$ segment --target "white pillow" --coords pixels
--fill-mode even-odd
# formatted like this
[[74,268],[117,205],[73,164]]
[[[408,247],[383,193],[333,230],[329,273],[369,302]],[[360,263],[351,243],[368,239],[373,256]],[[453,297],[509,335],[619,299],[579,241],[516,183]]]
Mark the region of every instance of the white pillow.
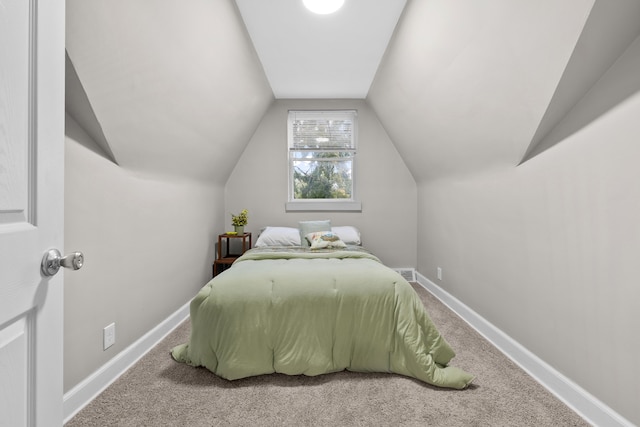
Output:
[[361,245],[361,239],[359,230],[355,227],[351,226],[332,226],[332,232],[339,236],[344,243],[348,245]]
[[258,238],[254,246],[256,247],[279,246],[301,246],[300,236],[298,228],[288,227],[278,227],[268,226],[263,229]]

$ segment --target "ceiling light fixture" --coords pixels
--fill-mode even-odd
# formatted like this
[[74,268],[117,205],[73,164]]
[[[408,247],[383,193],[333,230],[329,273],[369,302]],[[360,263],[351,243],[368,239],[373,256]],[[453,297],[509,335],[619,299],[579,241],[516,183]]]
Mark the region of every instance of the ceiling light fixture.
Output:
[[311,11],[317,14],[330,14],[335,12],[343,6],[345,0],[303,0],[305,7]]

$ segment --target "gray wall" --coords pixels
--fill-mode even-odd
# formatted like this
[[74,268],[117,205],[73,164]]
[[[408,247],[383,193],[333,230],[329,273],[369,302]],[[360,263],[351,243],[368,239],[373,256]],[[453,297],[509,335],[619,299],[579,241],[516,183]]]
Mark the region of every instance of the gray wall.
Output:
[[[315,219],[331,219],[333,225],[354,225],[360,229],[365,246],[379,256],[384,263],[393,267],[416,267],[416,235],[417,195],[415,182],[372,109],[363,100],[276,100],[268,110],[235,167],[225,187],[225,221],[220,226],[221,231],[230,228],[230,213],[236,213],[245,208],[249,210],[249,224],[245,229],[256,234],[266,225],[297,226],[297,221]],[[287,149],[287,114],[289,109],[358,109],[358,145],[356,171],[357,198],[362,202],[362,212],[286,212],[288,168]]]
[[[216,238],[227,220],[224,205],[224,184],[254,130],[274,97],[234,1],[197,0],[186,5],[166,0],[152,4],[125,1],[91,2],[69,0],[66,7],[67,91],[66,101],[67,125],[65,183],[65,241],[67,250],[82,250],[87,260],[82,270],[65,276],[65,391],[69,390],[185,304],[210,279]],[[116,322],[116,345],[102,351],[102,329],[112,322]]]
[[[140,175],[124,169],[107,160],[98,147],[71,118],[67,116],[65,168],[65,252],[81,250],[85,256],[85,264],[81,270],[65,276],[64,350],[64,386],[65,392],[83,380],[190,300],[210,277],[215,235],[224,215],[222,186],[190,180],[171,179]],[[102,329],[112,322],[116,322],[116,344],[103,352]]]
[[[467,114],[456,114],[456,110],[438,109],[442,104],[452,108],[446,92],[429,91],[442,76],[452,88],[473,78],[483,79],[474,66],[458,78],[447,71],[450,64],[421,63],[422,47],[410,41],[427,29],[425,3],[411,2],[407,16],[391,50],[382,66],[369,100],[403,156],[412,159],[408,164],[418,184],[418,271],[446,290],[560,372],[633,423],[639,424],[640,368],[636,360],[640,347],[637,331],[640,308],[640,264],[637,259],[640,252],[640,193],[638,189],[640,148],[640,38],[636,39],[611,67],[549,133],[553,146],[518,166],[518,156],[513,153],[526,147],[535,128],[530,122],[540,120],[543,110],[531,107],[529,117],[517,129],[512,126],[524,104],[511,102],[508,95],[479,84],[471,94],[461,94],[460,109],[477,104],[478,111],[503,101],[514,108],[514,113],[487,115],[481,124],[472,122]],[[423,92],[416,91],[409,103],[394,92],[398,85],[408,88],[426,88]],[[449,133],[438,133],[442,128],[453,128],[461,143],[450,147]],[[406,124],[406,110],[423,119],[419,125]],[[466,50],[457,61],[481,56],[479,51]],[[506,78],[516,83],[523,75],[502,69]],[[419,164],[441,163],[436,170],[420,170]],[[492,26],[475,37],[494,36]],[[530,91],[536,87],[523,80],[520,89]],[[477,161],[488,153],[496,155],[491,162]],[[443,268],[443,280],[437,280],[437,267]],[[531,63],[533,73],[539,64]],[[494,56],[501,53],[494,45]]]
[[[565,121],[562,127],[574,129],[558,145],[516,168],[507,168],[459,179],[425,183],[419,186],[419,271],[434,280],[437,265],[444,269],[443,281],[438,283],[545,361],[636,424],[640,424],[640,409],[638,405],[640,369],[636,359],[640,349],[637,328],[640,310],[640,264],[637,259],[640,252],[640,193],[639,189],[640,125],[640,38]],[[605,98],[600,92],[612,93],[624,82],[635,81],[635,85],[626,85],[628,98],[594,117]]]

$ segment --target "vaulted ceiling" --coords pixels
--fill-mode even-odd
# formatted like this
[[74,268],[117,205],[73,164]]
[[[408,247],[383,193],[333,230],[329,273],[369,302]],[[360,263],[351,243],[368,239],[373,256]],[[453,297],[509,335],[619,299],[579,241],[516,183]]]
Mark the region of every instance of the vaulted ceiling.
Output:
[[[94,132],[99,128],[116,164],[140,174],[167,175],[213,181],[224,184],[259,121],[273,99],[272,92],[233,0],[190,0],[186,2],[125,0],[68,0],[67,5],[66,50],[79,82],[72,87],[86,93],[67,96],[67,111],[97,142],[103,139]],[[69,103],[86,101],[88,105],[75,107]],[[84,118],[72,113],[78,110],[85,111]],[[96,121],[89,123],[91,115]]]
[[368,98],[416,179],[420,181],[446,176],[464,175],[494,168],[513,167],[560,142],[551,136],[553,131],[602,77],[640,33],[640,2],[632,0],[568,0],[560,2],[550,0],[515,2],[508,0],[475,1],[471,0],[408,1],[404,15],[370,92]]
[[[565,124],[572,111],[599,83],[640,32],[640,3],[636,0],[535,0],[515,2],[508,0],[406,0],[386,0],[385,24],[369,25],[381,16],[363,13],[348,14],[354,23],[343,20],[335,31],[320,31],[309,23],[285,30],[285,37],[335,50],[343,44],[366,56],[348,55],[342,72],[315,73],[304,71],[310,60],[303,56],[291,59],[299,68],[277,60],[279,41],[263,36],[269,25],[254,26],[257,17],[264,16],[262,23],[295,22],[301,0],[236,0],[190,0],[186,2],[125,0],[67,0],[67,112],[98,144],[105,157],[136,173],[163,174],[224,183],[265,112],[276,97],[328,98],[367,98],[417,181],[495,167],[513,167],[556,145],[567,134],[586,124]],[[603,114],[625,96],[611,96],[594,115]],[[363,7],[373,4],[365,0],[346,0],[345,9]],[[381,30],[377,37],[361,37],[367,27]],[[296,56],[296,48],[285,55]],[[292,69],[299,78],[291,78]]]

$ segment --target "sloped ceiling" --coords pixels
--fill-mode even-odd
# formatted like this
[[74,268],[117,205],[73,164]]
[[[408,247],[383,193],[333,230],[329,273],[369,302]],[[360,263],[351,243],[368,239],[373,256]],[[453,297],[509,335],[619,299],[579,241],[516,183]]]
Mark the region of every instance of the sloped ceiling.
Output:
[[66,113],[75,118],[77,122],[83,123],[83,128],[88,135],[93,139],[100,151],[99,154],[106,158],[114,163],[118,164],[94,112],[90,102],[80,82],[74,67],[67,54],[65,57],[65,84],[66,94],[65,105]]
[[[74,118],[89,134],[96,134],[90,130],[101,129],[113,159],[121,166],[141,174],[159,174],[225,182],[256,126],[273,99],[273,95],[233,0],[192,0],[188,2],[121,0],[68,0],[66,42],[68,56],[78,77],[79,87],[83,88],[97,122],[92,124],[91,114]],[[68,96],[66,100],[77,103],[83,96]]]
[[[628,47],[640,34],[640,0],[597,0],[594,5],[573,53],[544,116],[523,158],[523,162],[530,159],[552,147],[580,128],[573,127],[570,131],[565,127],[565,132],[558,132],[559,126],[581,100],[588,95]],[[607,108],[600,110],[599,114],[590,116],[594,119],[624,99],[617,96],[614,101],[608,103]]]
[[[515,2],[511,0],[406,0],[393,0],[405,7],[366,98],[370,103],[417,181],[473,172],[492,167],[514,167],[548,149],[584,123],[558,127],[640,33],[640,3],[636,0],[543,0]],[[124,0],[67,0],[67,50],[69,61],[67,111],[103,148],[106,157],[135,172],[190,177],[224,183],[267,108],[275,97],[259,58],[234,0],[191,0],[187,2]],[[315,84],[303,79],[293,81],[296,97],[318,97]],[[343,97],[342,76],[337,76],[322,88],[322,98]],[[323,40],[325,34],[299,27],[300,33]],[[608,98],[598,115],[622,99]],[[239,0],[246,7],[256,2]]]
[[638,34],[640,21],[638,2],[625,0],[583,0],[514,2],[509,0],[478,1],[474,0],[432,0],[428,2],[409,0],[404,14],[370,91],[368,99],[405,160],[415,179],[419,181],[472,173],[493,167],[514,167],[542,149],[537,146],[587,92]]

